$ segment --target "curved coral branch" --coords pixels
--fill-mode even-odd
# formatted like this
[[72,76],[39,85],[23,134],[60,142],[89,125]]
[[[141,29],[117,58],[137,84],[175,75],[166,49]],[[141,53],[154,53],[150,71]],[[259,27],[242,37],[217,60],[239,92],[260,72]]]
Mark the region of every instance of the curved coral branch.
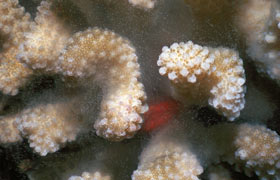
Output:
[[96,29],[89,29],[84,32],[78,32],[70,39],[66,47],[59,58],[57,69],[58,72],[62,72],[66,76],[71,76],[82,79],[87,78],[97,80],[103,89],[104,96],[102,101],[100,117],[95,123],[94,127],[96,128],[97,134],[106,138],[113,140],[121,140],[125,138],[129,138],[133,136],[137,130],[139,130],[143,121],[140,115],[146,108],[142,104],[146,97],[143,86],[138,80],[140,76],[139,66],[135,52],[135,50],[127,40],[110,31],[94,28]]
[[19,50],[18,57],[22,62],[28,65],[33,69],[39,69],[47,71],[53,70],[55,62],[56,62],[61,50],[63,49],[66,43],[70,36],[70,32],[69,31],[51,10],[51,3],[46,1],[42,1],[40,6],[37,8],[38,10],[35,20],[35,23],[32,28],[30,32],[25,33],[25,41],[21,43]]
[[30,147],[34,148],[34,150],[44,156],[48,153],[57,151],[60,147],[68,141],[74,141],[79,130],[81,125],[81,120],[78,115],[73,114],[74,105],[68,102],[61,102],[59,103],[43,105],[39,105],[33,108],[30,108],[25,110],[17,116],[16,125],[23,135],[29,139]]
[[244,108],[245,101],[244,98],[245,90],[244,86],[245,80],[245,76],[243,66],[243,61],[239,58],[238,53],[232,50],[224,48],[212,48],[204,47],[194,44],[190,41],[186,43],[175,43],[169,48],[165,46],[162,50],[162,52],[157,63],[160,66],[159,73],[168,77],[172,83],[175,96],[180,100],[184,99],[186,103],[203,105],[207,102],[230,120],[233,120],[240,115],[240,111]]

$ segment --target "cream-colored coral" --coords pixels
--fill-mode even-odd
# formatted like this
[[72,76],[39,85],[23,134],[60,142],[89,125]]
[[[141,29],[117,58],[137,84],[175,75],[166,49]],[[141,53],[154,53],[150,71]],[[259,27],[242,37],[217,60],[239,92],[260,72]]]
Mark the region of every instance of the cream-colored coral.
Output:
[[235,163],[243,168],[247,175],[251,173],[251,172],[255,172],[255,174],[263,179],[275,179],[280,178],[280,136],[274,131],[270,130],[263,126],[259,125],[255,125],[243,124],[238,127],[238,133],[234,141],[234,145],[236,149],[235,154]]
[[149,9],[154,8],[154,6],[156,2],[156,0],[129,0],[129,4],[130,3],[135,6],[137,6],[143,8]]
[[26,13],[25,12],[24,8],[22,7],[18,4],[18,0],[0,0],[0,15],[1,13],[0,22],[0,33],[4,35],[5,35],[8,40],[4,45],[4,49],[5,48],[13,46],[17,46],[22,42],[23,38],[23,33],[29,30],[31,25],[30,16],[30,14]]
[[0,117],[0,144],[5,143],[11,143],[15,142],[23,140],[22,139],[20,133],[15,124],[16,118],[16,116],[2,116],[4,117]]
[[22,86],[29,80],[29,76],[31,76],[33,72],[32,71],[32,70],[25,66],[16,59],[16,56],[18,51],[16,47],[11,47],[6,50],[0,54],[0,89],[4,94],[15,95],[18,93],[18,88]]
[[18,93],[18,88],[24,84],[25,84],[32,72],[29,68],[25,67],[22,63],[18,62],[16,58],[18,48],[20,43],[24,42],[24,33],[30,29],[31,23],[30,19],[30,15],[24,12],[24,8],[19,5],[17,0],[0,0],[0,15],[1,13],[0,22],[0,33],[5,36],[5,42],[3,45],[3,49],[0,55],[0,89],[4,94],[15,95]]
[[133,173],[132,180],[175,180],[198,180],[198,176],[204,171],[199,161],[194,153],[190,149],[183,140],[175,139],[168,131],[164,130],[153,138],[147,147],[145,148],[140,157],[140,162],[137,169]]
[[72,103],[66,102],[59,102],[59,103],[40,105],[24,110],[17,118],[16,123],[17,127],[21,132],[24,136],[28,138],[30,145],[36,152],[43,156],[50,152],[55,152],[63,145],[68,141],[69,142],[75,140],[81,126],[81,120],[79,116],[74,113],[74,107]]
[[103,175],[98,171],[93,173],[84,172],[83,171],[82,176],[72,176],[67,180],[111,180],[111,177],[107,175]]
[[258,67],[260,71],[266,72],[271,78],[279,80],[280,78],[280,40],[280,2],[276,0],[260,0],[258,1],[252,0],[241,1],[238,7],[236,18],[236,23],[238,27],[244,35],[247,41],[248,47],[248,54],[255,60]]
[[57,71],[62,73],[66,76],[75,77],[82,80],[86,78],[90,78],[87,82],[97,81],[103,90],[103,99],[101,105],[101,112],[98,120],[96,121],[94,126],[97,130],[97,134],[111,140],[116,141],[132,137],[136,131],[140,129],[143,121],[140,115],[142,113],[148,108],[142,104],[146,97],[142,83],[139,82],[140,74],[139,65],[137,61],[137,55],[135,54],[135,50],[131,45],[129,41],[110,31],[96,28],[94,29],[89,29],[83,32],[76,33],[69,41],[66,47],[62,52],[57,67]]
[[243,67],[243,62],[236,51],[225,48],[212,48],[204,47],[194,44],[190,40],[186,43],[175,43],[170,46],[170,48],[164,46],[157,62],[158,66],[160,66],[159,73],[168,77],[172,83],[173,91],[173,95],[179,100],[183,100],[188,104],[195,104],[202,105],[207,104],[207,102],[230,120],[233,120],[240,115],[240,111],[244,108],[245,100],[244,101],[245,89],[244,85],[245,81],[245,75]]
[[240,171],[244,171],[247,176],[250,176],[254,173],[262,179],[276,179],[280,177],[280,136],[276,132],[269,129],[262,125],[255,125],[249,124],[243,123],[245,124],[225,124],[217,125],[212,127],[212,135],[215,134],[214,140],[216,141],[217,145],[221,152],[221,160],[227,162],[231,164],[235,164],[236,170]]
[[18,58],[26,64],[33,69],[44,69],[45,71],[49,71],[54,69],[54,65],[57,60],[61,50],[63,49],[67,41],[70,36],[70,32],[69,31],[51,10],[51,3],[46,1],[42,1],[40,6],[37,8],[38,10],[35,20],[35,24],[32,28],[30,32],[25,33],[25,41],[21,43],[19,50]]

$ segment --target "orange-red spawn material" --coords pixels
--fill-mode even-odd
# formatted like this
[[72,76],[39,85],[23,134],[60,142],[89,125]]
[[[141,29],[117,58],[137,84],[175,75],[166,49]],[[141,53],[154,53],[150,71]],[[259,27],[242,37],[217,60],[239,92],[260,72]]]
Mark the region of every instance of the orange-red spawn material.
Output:
[[144,115],[145,122],[144,123],[143,130],[147,132],[150,132],[156,129],[165,125],[171,120],[173,119],[175,115],[179,112],[180,107],[180,103],[172,99],[167,99],[169,100],[166,100],[149,105],[149,109]]

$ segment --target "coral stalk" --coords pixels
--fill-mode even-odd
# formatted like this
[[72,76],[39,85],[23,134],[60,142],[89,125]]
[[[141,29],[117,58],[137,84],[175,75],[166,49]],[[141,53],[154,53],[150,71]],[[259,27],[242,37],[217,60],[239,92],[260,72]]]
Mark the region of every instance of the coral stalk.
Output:
[[96,28],[94,29],[89,29],[83,32],[78,32],[71,38],[70,38],[66,47],[62,52],[57,65],[57,72],[62,72],[65,76],[74,77],[83,80],[87,78],[91,79],[90,81],[97,81],[102,88],[104,93],[101,105],[101,111],[99,119],[96,121],[94,126],[97,130],[97,134],[111,140],[118,141],[126,138],[130,138],[134,135],[136,131],[140,129],[143,121],[140,115],[146,111],[147,107],[142,105],[146,97],[143,85],[139,82],[140,74],[139,65],[137,61],[137,55],[135,54],[135,50],[131,45],[129,41],[110,31]]

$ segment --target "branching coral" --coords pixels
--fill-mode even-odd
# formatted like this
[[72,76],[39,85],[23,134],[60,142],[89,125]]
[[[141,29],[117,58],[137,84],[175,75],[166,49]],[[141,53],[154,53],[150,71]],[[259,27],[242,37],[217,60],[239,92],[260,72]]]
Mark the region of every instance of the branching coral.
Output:
[[30,145],[34,150],[44,156],[48,153],[57,151],[59,148],[61,146],[68,141],[74,141],[81,126],[81,117],[74,113],[74,105],[68,102],[61,102],[59,103],[36,106],[25,110],[19,114],[16,121],[17,127],[25,137],[28,137]]
[[160,66],[159,73],[168,77],[172,83],[174,94],[179,100],[183,99],[186,103],[203,105],[207,102],[221,113],[226,116],[229,120],[233,120],[240,115],[240,111],[244,108],[245,101],[244,99],[245,89],[244,85],[245,81],[245,76],[243,66],[243,61],[239,58],[238,53],[233,50],[222,48],[212,48],[204,47],[194,44],[190,41],[186,43],[175,43],[170,46],[170,48],[166,47],[166,46],[162,48],[162,52],[157,63]]
[[62,52],[57,67],[57,71],[62,73],[66,76],[74,77],[82,79],[85,78],[90,78],[99,82],[104,90],[103,100],[101,106],[101,111],[99,119],[95,122],[95,126],[98,135],[99,135],[112,140],[121,140],[125,138],[129,138],[133,136],[137,130],[139,130],[143,121],[140,115],[142,113],[148,108],[142,105],[143,102],[146,98],[142,84],[138,80],[140,76],[139,66],[134,48],[130,45],[129,41],[108,30],[103,30],[96,28],[94,29],[89,29],[84,32],[78,32],[70,39],[66,47]]
[[72,176],[67,180],[111,180],[110,176],[104,175],[103,175],[99,172],[98,171],[93,173],[84,172],[82,175],[83,176]]
[[18,88],[23,85],[27,81],[29,76],[32,74],[32,70],[26,67],[21,63],[17,61],[16,56],[18,51],[17,50],[20,44],[25,40],[24,36],[24,32],[29,31],[32,23],[30,19],[30,15],[24,12],[24,8],[19,6],[17,0],[0,0],[0,15],[1,13],[0,22],[0,30],[1,36],[2,34],[7,41],[4,43],[2,51],[0,55],[0,90],[5,94],[16,95],[18,92]]
[[67,29],[61,20],[59,20],[54,12],[51,11],[51,3],[46,1],[42,1],[41,5],[38,7],[38,11],[35,19],[35,23],[32,27],[30,32],[26,32],[24,35],[26,40],[21,43],[18,54],[17,58],[21,60],[24,63],[28,65],[33,69],[40,69],[45,71],[49,71],[54,69],[54,65],[61,51],[65,45],[70,35],[69,29]]
[[140,159],[140,163],[137,170],[133,172],[132,179],[135,180],[148,180],[152,179],[157,180],[167,179],[186,180],[198,180],[198,176],[203,172],[203,168],[201,167],[200,163],[194,153],[190,151],[190,148],[182,142],[175,139],[170,138],[165,132],[158,134],[150,143],[142,153]]
[[264,126],[258,125],[251,125],[246,123],[238,125],[225,124],[214,126],[211,131],[216,134],[214,139],[223,151],[222,160],[232,164],[236,165],[237,170],[242,170],[247,174],[245,175],[251,176],[254,171],[257,176],[266,179],[270,179],[279,178],[280,174],[279,168],[280,162],[280,136],[275,132],[269,129]]
[[154,8],[155,2],[156,4],[156,0],[128,0],[129,2],[130,3],[135,6],[137,6],[148,9]]
[[280,54],[280,40],[280,5],[279,1],[275,0],[263,0],[257,1],[251,0],[247,0],[241,3],[240,3],[236,18],[236,23],[239,28],[244,34],[246,38],[248,46],[248,52],[251,57],[256,61],[260,71],[266,72],[271,78],[279,80],[280,76],[280,60],[279,62]]

